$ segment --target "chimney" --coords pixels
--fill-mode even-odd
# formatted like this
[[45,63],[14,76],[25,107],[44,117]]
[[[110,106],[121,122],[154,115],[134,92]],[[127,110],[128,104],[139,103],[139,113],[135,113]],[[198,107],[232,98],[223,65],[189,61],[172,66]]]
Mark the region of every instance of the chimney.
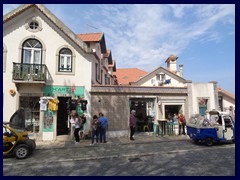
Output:
[[181,65],[183,64],[179,65],[179,76],[182,77],[183,77],[183,65]]
[[170,55],[166,61],[165,61],[167,64],[167,68],[168,70],[173,72],[176,73],[177,72],[177,68],[176,61],[178,58],[178,57],[174,55]]

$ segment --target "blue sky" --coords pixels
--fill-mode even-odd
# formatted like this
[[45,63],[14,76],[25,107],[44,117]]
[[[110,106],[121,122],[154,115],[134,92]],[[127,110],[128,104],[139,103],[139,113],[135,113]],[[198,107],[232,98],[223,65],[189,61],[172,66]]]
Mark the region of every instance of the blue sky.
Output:
[[[89,5],[85,4],[45,4],[46,7],[70,28],[75,34],[98,32],[104,32],[107,48],[111,49],[113,58],[117,63],[117,68],[131,68],[135,67],[150,72],[160,66],[166,67],[165,60],[172,54],[179,57],[177,61],[178,65],[183,63],[183,74],[185,79],[195,82],[204,82],[217,81],[220,86],[231,93],[235,94],[235,4],[209,4],[205,5],[187,4],[125,4],[93,4]],[[17,4],[3,4],[3,15],[17,7]]]

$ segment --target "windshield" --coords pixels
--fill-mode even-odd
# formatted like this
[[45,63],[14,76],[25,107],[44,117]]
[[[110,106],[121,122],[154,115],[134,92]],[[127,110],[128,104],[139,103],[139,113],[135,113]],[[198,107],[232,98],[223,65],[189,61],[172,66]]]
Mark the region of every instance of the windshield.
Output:
[[15,129],[25,129],[25,116],[24,109],[22,108],[18,110],[12,115],[12,116],[10,120],[10,127],[14,128]]

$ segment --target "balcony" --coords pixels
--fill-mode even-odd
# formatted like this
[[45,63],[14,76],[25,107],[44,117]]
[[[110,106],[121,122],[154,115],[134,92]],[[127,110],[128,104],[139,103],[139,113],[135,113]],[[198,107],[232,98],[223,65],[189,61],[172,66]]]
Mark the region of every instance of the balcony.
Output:
[[18,83],[45,83],[46,81],[47,73],[47,69],[46,65],[40,64],[29,64],[17,63],[13,63],[13,77],[12,75],[13,82]]

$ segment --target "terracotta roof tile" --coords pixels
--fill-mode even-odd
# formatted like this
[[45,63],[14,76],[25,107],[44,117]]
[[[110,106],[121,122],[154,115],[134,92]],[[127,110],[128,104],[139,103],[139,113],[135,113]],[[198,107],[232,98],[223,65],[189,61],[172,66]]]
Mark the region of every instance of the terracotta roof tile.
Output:
[[120,69],[117,69],[115,73],[114,71],[114,75],[116,75],[118,80],[118,83],[121,85],[127,85],[131,82],[134,82],[138,80],[142,77],[146,75],[147,74],[149,73],[147,72],[146,72],[137,68],[124,68]]
[[227,91],[220,87],[218,87],[218,92],[220,92],[232,98],[233,99],[235,99],[235,95],[230,93],[230,92]]
[[87,34],[77,34],[77,35],[82,41],[87,42],[99,42],[101,39],[103,35],[103,33],[89,33]]

